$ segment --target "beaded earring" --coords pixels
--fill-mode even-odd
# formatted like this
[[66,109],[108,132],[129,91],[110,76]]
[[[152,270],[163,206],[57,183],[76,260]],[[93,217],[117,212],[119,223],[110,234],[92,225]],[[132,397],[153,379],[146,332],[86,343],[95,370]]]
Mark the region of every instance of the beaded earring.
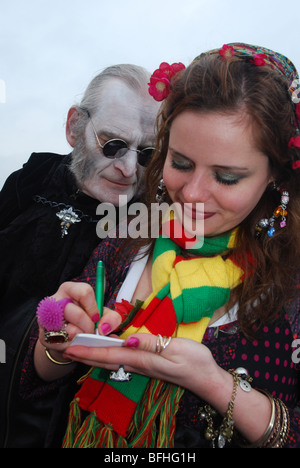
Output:
[[157,188],[156,199],[156,200],[159,204],[163,202],[165,199],[167,191],[163,178],[162,180],[161,178],[160,183]]
[[268,228],[267,233],[268,237],[273,237],[276,230],[274,226],[276,220],[281,216],[280,227],[283,228],[286,226],[286,220],[287,212],[286,208],[289,201],[289,194],[287,190],[283,189],[275,188],[281,192],[281,198],[279,206],[275,209],[270,219],[264,218],[257,223],[255,228],[256,232],[256,237],[258,238],[261,236],[262,230]]

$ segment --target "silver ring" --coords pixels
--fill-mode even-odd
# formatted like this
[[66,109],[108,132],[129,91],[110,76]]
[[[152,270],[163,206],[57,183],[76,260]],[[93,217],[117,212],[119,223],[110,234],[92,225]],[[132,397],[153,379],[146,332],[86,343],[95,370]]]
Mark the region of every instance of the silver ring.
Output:
[[166,349],[166,348],[169,344],[171,340],[171,337],[162,337],[159,333],[157,336],[156,346],[156,350],[155,352],[159,354],[164,350]]

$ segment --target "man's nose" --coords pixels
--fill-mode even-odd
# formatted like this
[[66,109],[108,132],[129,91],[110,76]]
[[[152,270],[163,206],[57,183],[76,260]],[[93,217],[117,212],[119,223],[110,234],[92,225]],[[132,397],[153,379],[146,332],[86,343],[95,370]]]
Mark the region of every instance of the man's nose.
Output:
[[136,174],[137,168],[137,151],[129,149],[124,156],[121,157],[114,160],[114,164],[115,168],[121,172],[123,176],[127,178],[131,177]]

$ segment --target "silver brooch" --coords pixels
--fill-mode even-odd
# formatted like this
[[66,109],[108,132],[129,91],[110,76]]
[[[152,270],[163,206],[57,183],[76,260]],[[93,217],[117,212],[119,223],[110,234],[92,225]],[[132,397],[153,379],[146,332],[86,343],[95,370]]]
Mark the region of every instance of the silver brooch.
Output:
[[77,214],[73,211],[72,207],[69,207],[71,208],[61,210],[60,212],[56,213],[56,215],[61,221],[61,231],[62,235],[61,236],[62,238],[66,235],[68,234],[68,230],[71,225],[80,222],[81,220]]
[[121,364],[117,372],[112,371],[110,374],[110,378],[112,381],[119,382],[126,382],[130,381],[132,377],[131,373],[127,372],[125,372],[123,364],[122,366]]

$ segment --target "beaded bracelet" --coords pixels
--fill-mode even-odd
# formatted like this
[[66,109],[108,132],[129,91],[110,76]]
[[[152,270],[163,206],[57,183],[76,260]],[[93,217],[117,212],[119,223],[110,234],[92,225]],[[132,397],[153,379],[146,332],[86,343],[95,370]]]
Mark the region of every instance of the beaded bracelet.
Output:
[[75,361],[58,361],[53,358],[50,353],[48,349],[49,348],[43,348],[45,349],[45,353],[49,360],[53,363],[57,365],[68,365],[73,363]]

